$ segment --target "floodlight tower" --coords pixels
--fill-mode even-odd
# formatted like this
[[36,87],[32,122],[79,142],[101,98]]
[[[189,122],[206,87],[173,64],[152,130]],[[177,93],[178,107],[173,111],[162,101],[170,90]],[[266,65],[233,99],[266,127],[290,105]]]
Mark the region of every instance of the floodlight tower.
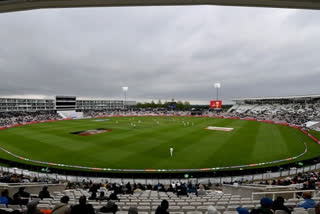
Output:
[[127,86],[123,86],[122,89],[123,90],[125,99],[124,104],[124,109],[126,106],[126,97],[128,89],[128,87]]
[[219,100],[219,90],[221,87],[221,83],[214,83],[214,88],[216,88],[216,100]]

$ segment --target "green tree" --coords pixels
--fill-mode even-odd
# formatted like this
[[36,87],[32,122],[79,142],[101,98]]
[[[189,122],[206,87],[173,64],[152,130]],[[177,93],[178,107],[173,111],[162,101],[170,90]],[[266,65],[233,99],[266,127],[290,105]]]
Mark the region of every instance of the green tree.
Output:
[[183,108],[184,106],[182,101],[178,101],[176,105],[176,108],[179,110],[183,110]]
[[151,109],[152,108],[155,108],[156,106],[155,102],[152,100],[150,104]]
[[162,105],[163,108],[168,108],[168,102],[166,100]]
[[190,109],[190,103],[187,101],[186,100],[183,104],[184,106],[185,111],[186,110]]

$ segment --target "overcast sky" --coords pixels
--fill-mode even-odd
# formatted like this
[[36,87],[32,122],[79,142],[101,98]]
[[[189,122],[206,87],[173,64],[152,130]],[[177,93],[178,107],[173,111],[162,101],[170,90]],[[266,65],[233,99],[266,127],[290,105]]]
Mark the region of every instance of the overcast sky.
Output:
[[25,96],[36,97],[48,97],[58,95],[73,95],[89,98],[123,99],[122,86],[129,86],[128,99],[137,101],[154,100],[169,100],[173,98],[177,100],[188,100],[194,103],[206,103],[215,97],[214,82],[221,82],[221,97],[225,100],[240,97],[251,97],[293,95],[320,94],[320,12],[309,10],[275,9],[214,6],[189,6],[185,7],[147,7],[61,9],[39,10],[0,14],[0,97],[8,96],[17,97]]

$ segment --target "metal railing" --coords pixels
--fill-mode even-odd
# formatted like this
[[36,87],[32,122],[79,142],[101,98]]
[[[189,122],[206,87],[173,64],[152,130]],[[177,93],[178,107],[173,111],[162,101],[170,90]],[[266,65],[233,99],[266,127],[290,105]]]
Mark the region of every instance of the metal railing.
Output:
[[310,192],[312,193],[313,197],[316,197],[319,192],[319,190],[296,190],[292,191],[283,191],[265,192],[253,192],[252,195],[251,199],[256,201],[257,197],[254,196],[260,196],[258,197],[260,199],[265,196],[269,196],[272,195],[272,199],[275,200],[276,198],[276,197],[284,195],[291,195],[293,196],[289,198],[297,198],[297,193]]

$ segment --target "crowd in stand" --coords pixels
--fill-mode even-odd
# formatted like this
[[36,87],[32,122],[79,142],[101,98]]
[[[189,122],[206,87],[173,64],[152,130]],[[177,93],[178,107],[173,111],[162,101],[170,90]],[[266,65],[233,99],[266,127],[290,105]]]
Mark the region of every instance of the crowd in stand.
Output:
[[[124,183],[112,183],[96,184],[90,181],[83,181],[81,182],[69,182],[66,188],[69,189],[78,188],[87,190],[91,195],[88,200],[93,201],[105,201],[105,205],[100,208],[98,212],[105,213],[116,213],[118,210],[117,202],[122,200],[117,196],[124,194],[132,194],[142,192],[146,190],[152,190],[160,192],[172,192],[179,196],[183,196],[188,197],[189,193],[198,196],[206,196],[206,190],[211,189],[211,184],[207,185],[187,183],[173,182],[167,186],[159,183],[155,185],[148,184],[148,185]],[[71,206],[67,205],[69,200],[68,196],[63,196],[58,204],[51,210],[40,210],[36,208],[39,201],[45,198],[51,198],[51,195],[46,185],[39,193],[37,198],[30,201],[30,194],[26,192],[24,187],[20,187],[18,191],[11,198],[7,189],[1,191],[1,199],[6,198],[7,204],[20,205],[26,205],[27,210],[23,211],[27,214],[44,214],[48,213],[57,214],[91,214],[96,212],[87,200],[86,195],[79,198],[79,204]],[[312,172],[303,174],[300,173],[291,178],[268,181],[261,184],[276,185],[282,185],[301,184],[301,190],[313,190],[320,189],[320,172]],[[239,214],[271,214],[278,210],[283,210],[289,214],[292,212],[292,207],[285,207],[283,197],[279,197],[274,201],[268,198],[262,198],[260,202],[261,207],[250,210],[240,207],[237,210]],[[312,208],[316,208],[316,214],[320,214],[320,204],[313,200],[311,192],[305,192],[297,196],[304,200],[296,204],[296,207],[301,207],[305,209]],[[40,179],[7,173],[3,173],[0,182],[10,182],[37,181]],[[160,206],[156,209],[155,214],[168,214],[169,201],[163,200]],[[210,206],[208,208],[208,214],[218,214],[217,208]],[[138,214],[138,207],[130,207],[128,214]],[[106,196],[103,191],[98,191],[103,186],[108,192],[112,192],[110,195]],[[7,212],[0,210],[0,214]],[[14,213],[21,213],[16,211]]]
[[59,181],[55,179],[43,178],[32,177],[20,174],[13,173],[7,172],[2,172],[4,173],[0,173],[0,183],[28,183],[33,182],[33,183],[37,182],[44,183],[49,183],[54,184],[59,183]]
[[155,115],[191,115],[191,111],[170,111],[162,108],[160,109],[154,109],[144,110],[146,109],[140,110],[130,110],[126,111],[122,110],[84,110],[84,117],[93,117],[106,116],[125,115],[134,115],[138,116]]
[[309,121],[316,120],[320,120],[320,103],[313,103],[301,104],[297,103],[295,104],[261,104],[257,105],[251,104],[235,105],[229,110],[227,115],[241,117],[250,117],[259,119],[264,120],[270,120],[289,123],[299,125],[301,125]]
[[[26,205],[26,210],[22,213],[27,214],[95,214],[96,212],[92,205],[89,202],[88,204],[86,196],[80,196],[78,204],[71,206],[68,204],[69,200],[68,196],[61,197],[60,202],[56,204],[52,210],[41,210],[37,208],[40,199],[47,198],[51,198],[50,194],[45,186],[39,194],[39,197],[28,202],[28,198],[30,197],[30,194],[24,191],[24,188],[20,188],[18,192],[14,194],[13,199],[8,196],[8,190],[4,190],[2,193],[2,197],[6,197],[10,203],[8,204],[13,203],[21,205]],[[278,210],[282,210],[284,214],[291,214],[293,207],[287,207],[284,203],[285,201],[283,197],[278,197],[273,201],[272,199],[265,197],[260,200],[260,207],[255,208],[250,211],[247,209],[242,207],[238,207],[237,209],[238,214],[272,214]],[[320,204],[313,200],[310,192],[304,192],[302,195],[303,200],[296,205],[296,207],[304,208],[306,210],[311,208],[315,208],[314,213],[316,214],[320,214]],[[118,210],[118,206],[116,204],[119,199],[116,200],[110,197],[105,197],[107,202],[99,210],[100,213],[111,213],[115,214]],[[166,200],[162,200],[161,204],[157,208],[155,211],[155,214],[169,214],[168,207],[169,209],[169,202]],[[219,213],[215,207],[211,205],[208,208],[208,214],[217,214]],[[128,214],[138,214],[138,208],[135,206],[131,206],[128,211]],[[11,213],[6,211],[0,210],[0,213]],[[18,211],[14,211],[14,213],[21,213]]]
[[44,111],[28,112],[24,112],[18,111],[20,112],[0,112],[0,127],[4,126],[8,126],[14,124],[19,124],[28,122],[39,121],[49,120],[58,119],[60,118],[57,113],[56,113],[53,111]]
[[300,173],[295,176],[292,178],[288,177],[284,179],[273,180],[268,182],[268,184],[274,185],[278,185],[285,186],[295,184],[299,184],[299,185],[298,189],[305,190],[311,190],[320,189],[320,172],[312,172],[308,173],[303,173],[305,174]]
[[105,197],[103,196],[104,195],[97,197],[97,192],[100,187],[105,187],[109,191],[113,191],[113,194],[110,195],[111,199],[118,200],[117,195],[120,194],[131,194],[141,192],[147,190],[154,190],[160,192],[172,192],[177,194],[177,196],[188,196],[188,194],[193,193],[197,195],[205,195],[205,190],[209,190],[212,184],[204,185],[206,184],[198,184],[188,183],[173,182],[167,187],[160,183],[153,185],[149,184],[145,185],[144,184],[136,183],[130,184],[130,182],[126,183],[127,184],[121,183],[109,183],[107,182],[103,184],[95,184],[91,182],[81,181],[83,182],[69,182],[66,189],[72,189],[77,188],[88,189],[92,194],[89,200],[101,200],[101,197]]
[[[249,117],[261,120],[270,120],[278,122],[283,122],[292,124],[301,125],[309,121],[316,120],[320,120],[320,104],[311,104],[307,105],[299,104],[289,104],[283,105],[277,104],[273,105],[269,104],[265,105],[261,104],[262,105],[235,105],[227,111],[217,111],[213,112],[208,110],[203,112],[203,115],[214,116],[238,117],[243,118]],[[88,110],[84,111],[85,117],[112,116],[117,115],[135,115],[139,116],[148,115],[192,115],[192,111],[187,110],[183,111],[170,111],[163,109],[152,109],[150,110],[122,111],[120,110],[112,111],[114,110]]]
[[[279,179],[269,180],[260,181],[259,184],[265,185],[282,186],[286,186],[293,185],[294,188],[298,190],[320,190],[320,172],[316,172],[312,171],[313,172],[305,173],[299,173],[296,175],[292,177],[287,176],[289,177]],[[224,182],[224,184],[238,185],[247,184],[253,184],[253,182],[251,181],[235,181],[231,182]]]
[[[264,120],[271,120],[279,122],[284,122],[298,125],[302,125],[309,121],[316,120],[320,120],[320,106],[319,102],[314,104],[268,104],[250,105],[246,104],[242,105],[235,105],[226,112],[224,111],[219,112],[205,111],[203,113],[204,115],[213,116],[217,116],[238,117],[242,118],[249,117]],[[154,109],[122,110],[83,110],[84,117],[112,116],[117,115],[135,115],[139,116],[150,115],[179,115],[183,116],[192,114],[192,110],[173,111],[162,108],[156,108]],[[60,119],[59,115],[53,111],[39,111],[35,112],[0,112],[0,127],[20,123],[45,120]]]

